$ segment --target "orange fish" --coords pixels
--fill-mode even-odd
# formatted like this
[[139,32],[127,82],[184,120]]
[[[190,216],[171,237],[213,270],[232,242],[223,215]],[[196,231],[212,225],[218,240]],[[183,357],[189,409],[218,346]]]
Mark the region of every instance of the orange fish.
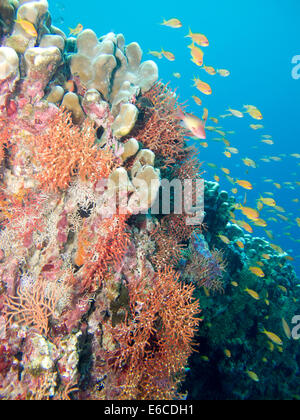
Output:
[[193,43],[195,43],[203,47],[205,47],[209,45],[209,42],[205,35],[198,33],[193,33],[189,27],[189,34],[184,37],[188,37],[192,39]]
[[252,190],[253,188],[252,184],[248,181],[244,180],[236,180],[236,183],[242,187],[248,190]]
[[34,26],[30,21],[18,18],[14,21],[19,24],[26,33],[33,37],[37,37],[38,35],[36,30]]
[[201,104],[202,106],[202,100],[198,97],[194,95],[192,97],[196,103],[196,104],[200,106]]
[[75,29],[69,28],[70,33],[68,34],[71,35],[75,35],[75,36],[82,32],[83,28],[83,25],[82,24],[78,24]]
[[194,80],[194,85],[192,86],[196,86],[197,89],[201,92],[207,95],[210,95],[212,92],[211,87],[206,83],[202,81],[199,78],[195,78],[194,76],[193,82]]
[[198,47],[193,44],[192,44],[187,47],[191,49],[191,51],[192,61],[197,65],[201,67],[203,64],[203,51]]
[[193,135],[194,136],[200,139],[204,139],[206,138],[205,127],[208,115],[208,111],[205,107],[203,115],[202,120],[199,118],[191,114],[185,114],[180,110],[179,112],[179,116],[181,119],[184,125]]
[[176,18],[172,18],[168,20],[163,19],[163,22],[160,24],[166,26],[173,28],[178,28],[182,27],[182,24],[180,20]]
[[170,61],[174,61],[175,59],[175,55],[172,53],[168,51],[166,51],[162,49],[161,48],[161,52],[164,56],[164,57]]

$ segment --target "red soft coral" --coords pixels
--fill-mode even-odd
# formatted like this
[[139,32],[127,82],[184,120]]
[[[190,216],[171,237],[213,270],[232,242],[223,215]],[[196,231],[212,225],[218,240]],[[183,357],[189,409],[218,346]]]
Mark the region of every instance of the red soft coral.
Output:
[[86,120],[81,128],[73,124],[69,113],[59,110],[56,116],[51,121],[45,131],[38,136],[34,136],[32,144],[33,148],[34,159],[38,167],[38,172],[37,177],[40,182],[41,188],[47,191],[56,191],[60,189],[66,189],[69,185],[72,178],[77,175],[83,180],[88,180],[94,182],[102,178],[107,178],[110,173],[113,166],[114,159],[112,154],[108,150],[99,149],[95,143],[96,137],[92,122]]

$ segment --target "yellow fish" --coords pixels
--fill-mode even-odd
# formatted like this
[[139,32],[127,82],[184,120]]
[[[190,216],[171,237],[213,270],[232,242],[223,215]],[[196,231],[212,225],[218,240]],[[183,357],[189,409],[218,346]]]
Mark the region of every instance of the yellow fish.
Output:
[[300,218],[296,218],[296,222],[299,227],[300,227]]
[[197,65],[201,67],[203,64],[203,51],[198,47],[193,44],[192,44],[187,47],[191,49],[191,51],[192,61]]
[[162,59],[162,53],[158,51],[150,51],[149,49],[148,54],[150,54],[157,58]]
[[174,75],[173,76],[177,78],[181,78],[181,74],[177,72],[176,72],[172,74]]
[[233,109],[229,108],[228,111],[231,112],[232,115],[238,118],[243,118],[244,116],[244,114],[240,111]]
[[203,69],[210,75],[214,75],[216,74],[216,70],[213,68],[215,67],[203,65],[202,69]]
[[255,220],[254,223],[255,225],[261,227],[265,227],[267,226],[267,222],[265,220],[258,218],[260,219]]
[[225,69],[217,69],[217,72],[220,76],[224,77],[228,77],[230,74],[231,73],[227,70]]
[[218,234],[220,235],[218,235],[221,240],[226,244],[229,244],[231,242],[228,237],[227,237],[224,235]]
[[182,27],[182,24],[180,20],[176,18],[172,18],[168,20],[163,19],[163,23],[162,21],[161,25],[166,26],[173,28],[178,28]]
[[244,107],[252,118],[259,120],[263,119],[263,117],[261,113],[255,106],[251,105],[244,105]]
[[224,168],[222,167],[221,169],[225,174],[229,175],[230,174],[230,170],[226,168]]
[[164,57],[170,61],[174,61],[175,60],[175,56],[172,52],[166,51],[162,49],[161,48],[161,53],[162,53]]
[[237,207],[237,209],[241,210],[241,211],[247,218],[251,220],[255,220],[259,219],[259,212],[255,209],[249,207],[245,207],[240,204],[238,204]]
[[262,129],[263,127],[263,125],[259,124],[250,124],[250,127],[254,130]]
[[192,97],[197,105],[200,105],[198,106],[202,105],[202,100],[198,97],[194,95]]
[[237,282],[233,281],[231,283],[234,287],[238,287],[239,286]]
[[255,291],[247,288],[243,291],[246,291],[250,296],[256,300],[259,300],[260,299],[259,294]]
[[289,327],[289,326],[284,318],[282,318],[282,326],[285,334],[288,339],[291,339],[291,331]]
[[215,181],[217,182],[221,181],[220,180],[219,176],[215,175],[214,178]]
[[248,190],[252,190],[253,188],[252,184],[248,181],[244,180],[236,180],[236,183],[240,186]]
[[274,343],[278,345],[282,345],[283,343],[281,339],[275,334],[271,332],[267,331],[263,328],[263,331],[260,331],[263,333]]
[[231,158],[231,156],[232,156],[230,152],[226,150],[226,151],[223,152],[223,153],[227,158]]
[[256,382],[259,382],[259,378],[257,374],[255,372],[247,370],[246,372],[250,379],[251,379]]
[[268,139],[265,139],[261,140],[262,142],[269,145],[273,145],[274,143],[272,140]]
[[243,158],[245,159],[242,159],[244,164],[249,167],[256,168],[257,168],[256,164],[252,159],[248,158]]
[[209,45],[209,41],[207,39],[205,35],[198,33],[193,33],[189,27],[189,33],[184,37],[188,37],[192,39],[193,43],[195,43],[203,47],[205,47]]
[[276,205],[276,203],[274,199],[272,198],[268,198],[260,197],[259,200],[260,201],[264,204],[268,206],[275,207]]
[[70,33],[68,34],[71,35],[75,35],[75,36],[82,32],[83,28],[83,25],[82,24],[78,24],[75,29],[69,28]]
[[196,86],[197,89],[201,92],[207,95],[210,95],[212,92],[211,87],[206,83],[202,81],[198,78],[193,77],[195,78],[192,80],[194,81],[194,85],[192,86]]
[[239,240],[237,240],[236,243],[239,247],[239,248],[244,249],[244,247],[245,247],[243,242]]
[[262,256],[263,258],[269,260],[271,258],[269,254],[263,253]]
[[231,358],[231,353],[229,349],[225,349],[224,352],[225,356],[229,358]]
[[26,33],[33,37],[37,37],[38,35],[36,30],[33,24],[27,20],[22,19],[18,18],[14,21],[19,24]]
[[265,277],[265,275],[261,268],[260,267],[252,266],[250,267],[249,268],[249,269],[252,273],[258,277]]

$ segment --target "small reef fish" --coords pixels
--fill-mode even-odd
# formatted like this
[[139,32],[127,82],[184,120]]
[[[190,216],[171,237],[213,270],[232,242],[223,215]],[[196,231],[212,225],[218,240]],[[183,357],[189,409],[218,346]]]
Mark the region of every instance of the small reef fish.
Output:
[[27,20],[22,19],[18,18],[14,21],[19,24],[26,33],[33,37],[37,37],[38,35],[38,34],[33,24]]
[[200,139],[204,139],[206,138],[205,127],[208,115],[208,111],[205,107],[204,110],[202,120],[192,114],[185,114],[181,111],[179,112],[179,116],[182,121],[185,128],[189,130],[195,137]]
[[250,296],[256,300],[259,300],[260,299],[259,294],[255,291],[251,289],[246,288],[244,291],[248,293]]
[[244,114],[240,111],[233,109],[229,108],[228,111],[234,116],[238,118],[243,118],[244,116]]
[[173,73],[173,75],[174,77],[179,79],[180,77],[181,79],[181,74],[178,72],[177,72]]
[[282,321],[282,326],[285,334],[288,339],[291,339],[291,331],[288,324],[284,318],[282,318],[281,323]]
[[254,119],[260,120],[264,118],[263,117],[261,113],[255,106],[251,105],[244,105],[244,108],[246,108],[246,112],[248,112],[250,116]]
[[276,202],[275,201],[273,198],[265,197],[260,197],[259,200],[260,201],[264,204],[271,207],[275,207],[276,206]]
[[240,204],[238,204],[236,208],[240,210],[247,218],[254,221],[259,219],[259,213],[257,210],[250,207],[245,207]]
[[227,158],[231,158],[232,155],[231,154],[229,151],[225,151],[223,152],[224,154]]
[[262,139],[261,142],[262,142],[269,145],[274,145],[274,142],[270,139]]
[[220,180],[219,176],[215,175],[214,176],[214,180],[217,182],[221,181]]
[[162,47],[161,52],[165,58],[169,60],[169,61],[173,61],[175,60],[175,56],[172,52],[166,51],[165,51]]
[[239,247],[239,248],[244,249],[245,246],[243,242],[239,240],[237,240],[236,243]]
[[194,95],[192,97],[196,104],[200,106],[201,104],[202,106],[202,100],[198,97]]
[[255,220],[254,223],[255,225],[261,227],[265,227],[267,226],[267,222],[265,220],[258,218],[260,219]]
[[240,186],[248,190],[252,190],[253,188],[252,184],[248,181],[244,180],[236,180],[235,182]]
[[207,95],[210,95],[212,92],[212,90],[210,86],[206,83],[202,81],[198,78],[193,77],[194,85],[192,86],[196,86],[196,88],[201,92]]
[[162,53],[158,51],[150,51],[149,49],[148,54],[150,54],[159,59],[162,59]]
[[215,75],[216,74],[216,70],[211,66],[209,66],[203,65],[202,68],[203,69],[209,74],[211,75]]
[[71,35],[75,35],[75,36],[82,32],[83,28],[83,25],[82,24],[78,24],[75,29],[69,28],[70,33],[68,34]]
[[224,77],[228,77],[230,74],[231,73],[227,70],[225,69],[217,69],[217,72],[220,76]]
[[242,159],[243,162],[246,166],[254,168],[258,168],[257,167],[256,163],[251,159],[249,158],[246,158]]
[[229,349],[225,349],[224,352],[225,356],[229,358],[231,358],[231,353]]
[[219,238],[226,244],[229,244],[231,242],[229,238],[227,236],[219,234],[219,236],[218,234]]
[[194,42],[187,47],[191,49],[192,63],[193,61],[196,65],[201,67],[203,64],[203,55],[204,55],[202,50],[198,47],[194,45]]
[[233,281],[231,282],[232,286],[237,287],[240,285],[235,281]]
[[272,342],[278,345],[282,345],[283,343],[281,339],[275,334],[272,332],[266,331],[264,327],[263,330],[261,332],[265,334]]
[[159,25],[161,25],[173,28],[180,28],[182,27],[182,23],[179,19],[175,18],[172,18],[168,20],[163,19],[163,22]]
[[191,38],[193,42],[194,43],[199,45],[203,47],[205,47],[209,45],[209,42],[205,35],[198,33],[193,33],[189,27],[189,33],[185,37]]
[[251,379],[255,382],[259,382],[259,378],[257,374],[255,372],[247,370],[246,373],[249,377]]
[[260,267],[252,266],[250,268],[249,266],[249,271],[250,271],[255,275],[258,277],[262,277],[261,278],[265,277],[265,275],[261,268]]
[[250,128],[252,128],[254,130],[262,129],[263,127],[263,125],[259,124],[250,124]]

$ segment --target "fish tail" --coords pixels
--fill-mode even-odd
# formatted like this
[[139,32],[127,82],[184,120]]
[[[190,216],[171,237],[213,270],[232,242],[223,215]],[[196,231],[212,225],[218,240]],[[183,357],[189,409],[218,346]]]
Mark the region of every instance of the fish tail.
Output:
[[190,28],[189,26],[189,31],[188,35],[184,36],[186,37],[190,37],[192,33],[191,29]]

